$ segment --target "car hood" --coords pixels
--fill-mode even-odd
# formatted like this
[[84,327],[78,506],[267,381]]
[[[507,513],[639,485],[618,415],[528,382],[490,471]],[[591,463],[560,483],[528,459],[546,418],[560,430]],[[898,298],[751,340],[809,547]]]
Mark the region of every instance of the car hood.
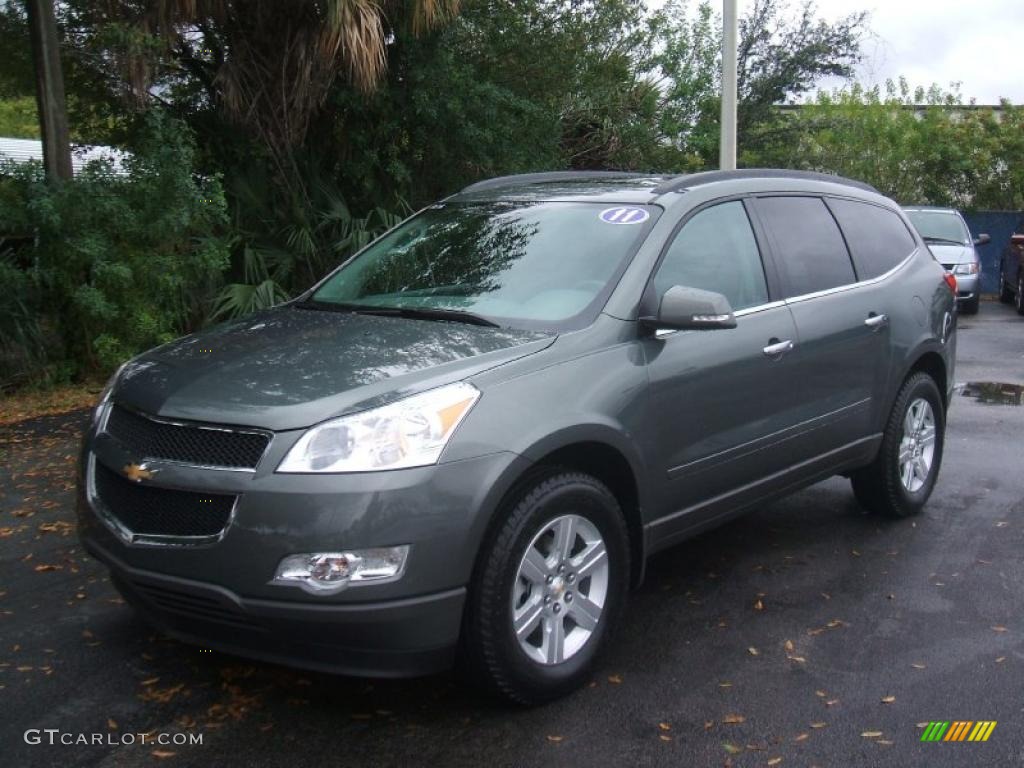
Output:
[[929,248],[939,262],[943,264],[952,264],[969,263],[974,261],[976,257],[973,246],[929,244]]
[[555,339],[553,334],[450,322],[285,307],[264,312],[171,342],[134,359],[126,366],[112,395],[115,402],[163,417],[259,427],[276,431],[303,428],[331,417],[379,405],[409,394],[464,378],[548,347]]

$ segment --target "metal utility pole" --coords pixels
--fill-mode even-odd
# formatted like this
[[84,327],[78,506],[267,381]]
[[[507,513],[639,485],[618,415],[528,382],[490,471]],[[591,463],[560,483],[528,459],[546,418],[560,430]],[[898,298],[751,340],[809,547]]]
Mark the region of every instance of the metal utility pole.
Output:
[[36,82],[36,92],[43,146],[44,166],[47,178],[52,181],[64,181],[72,178],[72,166],[64,86],[59,54],[59,46],[53,0],[28,0],[27,9]]
[[732,170],[736,169],[737,147],[737,58],[738,36],[737,0],[723,0],[723,61],[721,107],[720,170]]

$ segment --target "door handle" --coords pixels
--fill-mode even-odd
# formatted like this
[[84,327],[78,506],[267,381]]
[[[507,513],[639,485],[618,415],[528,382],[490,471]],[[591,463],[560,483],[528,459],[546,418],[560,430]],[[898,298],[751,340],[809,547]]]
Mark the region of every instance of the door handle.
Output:
[[780,357],[793,349],[795,345],[792,340],[779,341],[776,339],[771,339],[769,345],[763,348],[763,353],[769,357]]
[[883,328],[887,326],[889,321],[888,316],[884,314],[876,314],[872,313],[864,322],[866,326],[875,330]]

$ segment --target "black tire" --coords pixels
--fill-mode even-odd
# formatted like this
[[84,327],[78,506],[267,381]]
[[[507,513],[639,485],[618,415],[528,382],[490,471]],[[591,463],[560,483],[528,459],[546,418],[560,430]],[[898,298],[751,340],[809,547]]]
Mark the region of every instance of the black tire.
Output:
[[1015,296],[1015,306],[1019,315],[1024,315],[1024,275],[1018,276],[1017,289]]
[[[501,512],[502,518],[483,545],[468,599],[464,630],[464,661],[471,675],[488,690],[522,705],[534,705],[561,697],[581,686],[589,679],[590,668],[624,606],[628,592],[630,568],[628,531],[620,506],[608,488],[592,476],[574,471],[552,470],[535,475],[519,486]],[[549,523],[567,514],[582,516],[598,530],[606,548],[609,570],[604,605],[595,629],[579,650],[561,663],[544,664],[529,657],[520,645],[512,625],[513,595],[519,565],[532,541]]]
[[963,303],[962,308],[963,313],[969,315],[974,315],[978,313],[980,304],[980,297],[976,294],[973,298]]
[[[911,375],[902,385],[886,424],[879,452],[872,464],[854,473],[851,478],[854,493],[861,506],[872,512],[898,518],[913,516],[922,510],[933,490],[941,467],[945,428],[945,411],[938,387],[931,376],[920,372]],[[931,407],[935,423],[934,453],[927,477],[920,488],[912,492],[902,483],[899,466],[900,445],[904,434],[904,423],[909,407],[920,398],[925,399]]]
[[1008,304],[1012,303],[1014,299],[1014,292],[1007,284],[1004,278],[1000,275],[1000,283],[999,300],[1001,303]]

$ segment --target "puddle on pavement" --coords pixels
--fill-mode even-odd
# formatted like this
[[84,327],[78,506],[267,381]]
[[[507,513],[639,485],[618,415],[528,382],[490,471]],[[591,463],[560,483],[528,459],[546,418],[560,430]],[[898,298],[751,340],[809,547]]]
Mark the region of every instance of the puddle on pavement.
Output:
[[973,382],[956,386],[960,395],[973,398],[982,403],[1004,405],[1014,405],[1019,406],[1024,405],[1024,385],[993,382]]

